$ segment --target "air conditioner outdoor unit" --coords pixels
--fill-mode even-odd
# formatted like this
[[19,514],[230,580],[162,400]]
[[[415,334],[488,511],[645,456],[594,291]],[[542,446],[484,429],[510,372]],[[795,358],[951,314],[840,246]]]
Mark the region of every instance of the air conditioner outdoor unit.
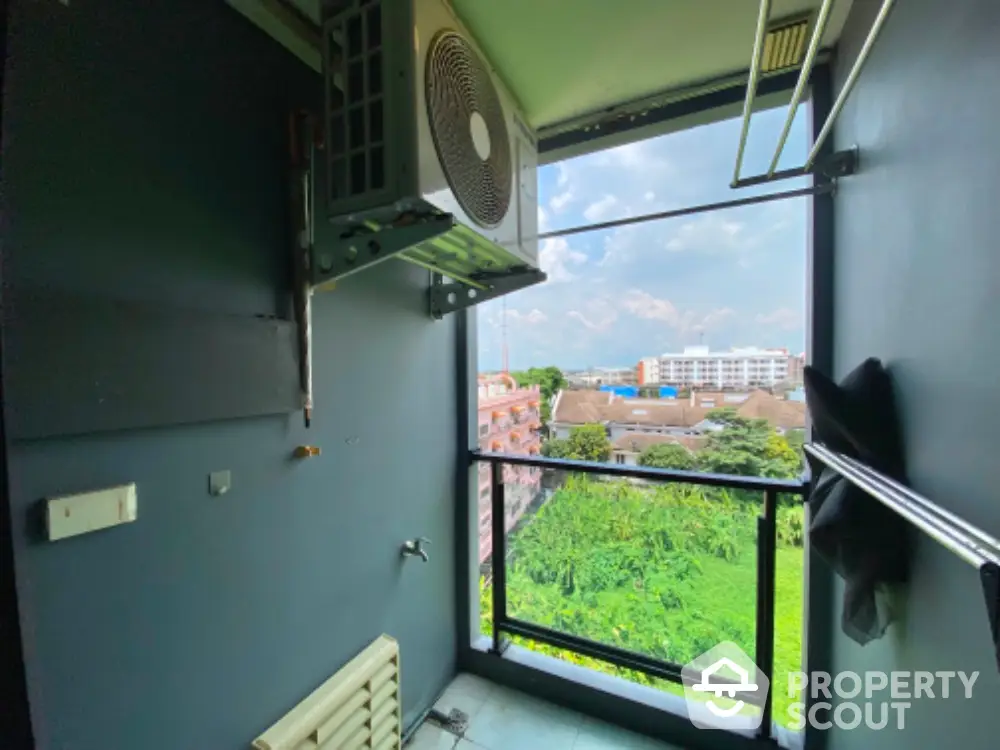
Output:
[[537,225],[537,140],[473,39],[444,0],[324,0],[322,24],[326,98],[324,183],[328,214],[338,239],[315,248],[312,274],[316,284],[347,275],[394,255],[437,272],[452,281],[431,292],[435,315],[544,280],[538,268]]

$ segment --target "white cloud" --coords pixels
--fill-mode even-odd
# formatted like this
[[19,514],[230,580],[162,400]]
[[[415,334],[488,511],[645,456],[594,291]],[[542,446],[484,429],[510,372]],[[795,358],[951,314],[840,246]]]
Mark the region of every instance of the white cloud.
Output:
[[658,143],[655,139],[626,144],[593,154],[589,159],[590,166],[599,168],[600,174],[610,178],[617,170],[618,176],[628,178],[634,186],[642,186],[635,195],[641,195],[648,190],[653,190],[667,177],[677,172],[667,156],[663,141]]
[[723,231],[723,233],[731,237],[734,237],[740,234],[744,228],[744,224],[738,222],[728,221],[723,221],[719,228]]
[[681,224],[664,243],[664,247],[672,252],[690,251],[714,253],[721,251],[747,250],[758,245],[758,238],[747,235],[745,223],[724,219],[717,215],[710,214],[698,219]]
[[578,186],[578,180],[571,176],[571,170],[564,162],[554,164],[557,173],[556,186],[558,191],[547,201],[550,213],[560,213],[567,209],[578,197],[574,188]]
[[633,288],[628,291],[622,301],[622,307],[640,319],[660,321],[681,332],[701,332],[716,327],[735,315],[735,311],[729,307],[717,308],[702,316],[690,310],[680,311],[670,300],[657,298],[642,290]]
[[676,326],[680,320],[680,316],[676,307],[668,300],[655,298],[648,293],[638,289],[630,289],[626,294],[622,303],[623,307],[637,317],[645,319],[662,321],[672,326]]
[[567,206],[573,201],[575,196],[571,189],[568,189],[552,197],[549,202],[549,207],[553,212],[558,213],[566,209]]
[[548,316],[537,308],[533,308],[530,312],[524,314],[515,309],[510,309],[506,311],[506,317],[511,322],[518,323],[522,323],[530,325],[536,325],[548,321]]
[[567,317],[578,320],[580,322],[586,327],[592,330],[598,329],[598,325],[590,320],[580,312],[575,310],[572,310],[567,313]]
[[642,230],[635,226],[618,227],[604,237],[604,254],[598,265],[613,267],[617,264],[628,262],[634,259],[637,239],[641,238]]
[[583,212],[584,218],[591,222],[595,222],[599,221],[607,216],[609,211],[618,203],[618,199],[614,196],[606,193],[603,197],[587,206]]
[[773,326],[783,330],[794,330],[800,327],[802,323],[802,314],[790,308],[779,308],[769,313],[756,315],[755,322],[762,325]]
[[701,320],[693,325],[691,330],[698,331],[704,331],[716,328],[728,320],[736,315],[736,311],[731,308],[723,307],[711,311],[700,319]]
[[635,168],[640,166],[644,163],[644,159],[648,154],[648,147],[646,143],[640,141],[622,145],[602,151],[595,155],[594,163],[598,166],[610,166],[614,167]]
[[589,329],[595,331],[606,331],[618,320],[618,313],[607,302],[590,303],[588,307],[586,314],[577,310],[571,310],[567,313],[567,317],[576,320]]
[[644,199],[648,202],[650,202],[654,200],[656,196],[654,192],[652,191],[647,191],[644,196]]
[[548,214],[543,206],[539,204],[538,208],[537,217],[538,233],[545,233],[549,228],[549,221]]
[[540,250],[539,256],[541,268],[548,276],[548,282],[555,283],[574,280],[577,276],[570,270],[569,266],[578,266],[586,263],[587,257],[584,253],[571,249],[565,238],[552,238],[544,241]]
[[591,331],[602,332],[609,330],[618,319],[619,315],[616,306],[610,298],[598,294],[589,297],[585,297],[586,301],[578,307],[567,312],[566,317],[575,320]]
[[688,221],[679,225],[668,222],[663,224],[623,226],[606,233],[603,239],[603,255],[598,264],[612,268],[636,263],[640,261],[644,264],[658,259],[666,251],[672,253],[688,253],[702,255],[731,255],[741,267],[749,267],[748,257],[756,257],[755,250],[764,243],[765,238],[757,232],[750,230],[745,223],[717,218],[706,218]]

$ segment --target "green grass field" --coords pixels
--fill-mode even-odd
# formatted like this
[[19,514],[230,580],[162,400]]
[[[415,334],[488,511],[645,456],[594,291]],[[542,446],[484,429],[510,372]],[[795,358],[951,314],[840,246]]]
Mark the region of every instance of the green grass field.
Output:
[[[799,699],[788,695],[788,673],[801,671],[803,607],[803,550],[799,547],[778,548],[776,569],[774,669],[771,689],[774,719],[782,724],[789,724],[788,706]],[[716,559],[703,561],[703,573],[688,605],[709,612],[729,612],[731,617],[748,618],[748,627],[753,628],[756,596],[756,567],[751,556],[749,563],[742,557],[736,564]]]
[[[510,546],[514,553],[508,563],[508,611],[517,618],[682,664],[721,641],[730,639],[754,656],[756,596],[756,506],[702,495],[671,486],[653,490],[620,484],[576,482],[558,492],[531,522],[512,534]],[[788,673],[801,670],[804,549],[785,538],[777,551],[776,565],[774,671],[771,688],[774,721],[788,725],[788,706],[799,698],[788,695]],[[683,693],[682,687],[541,644],[516,639],[519,645],[657,688]],[[490,633],[489,588],[483,587],[481,603],[483,633]],[[783,514],[801,514],[801,509],[788,509]]]

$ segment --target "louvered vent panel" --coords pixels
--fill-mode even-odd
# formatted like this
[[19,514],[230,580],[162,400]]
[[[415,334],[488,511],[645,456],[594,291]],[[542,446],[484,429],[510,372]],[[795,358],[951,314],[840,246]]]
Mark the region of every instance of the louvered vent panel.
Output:
[[807,16],[794,19],[779,20],[770,26],[765,37],[765,44],[762,59],[762,73],[769,73],[796,67],[801,64],[809,37],[811,18]]
[[399,655],[397,642],[384,634],[255,740],[252,746],[255,750],[352,750],[356,749],[393,750],[401,748],[401,705],[399,689]]
[[324,54],[328,62],[326,68],[327,134],[329,195],[331,200],[351,198],[382,189],[386,183],[384,137],[384,70],[382,9],[380,0],[354,0],[324,26]]

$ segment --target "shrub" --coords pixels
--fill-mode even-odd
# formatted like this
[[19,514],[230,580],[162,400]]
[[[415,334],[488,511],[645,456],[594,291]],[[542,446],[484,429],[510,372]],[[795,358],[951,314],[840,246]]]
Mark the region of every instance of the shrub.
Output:
[[805,510],[803,505],[799,503],[794,505],[785,507],[779,506],[777,511],[776,522],[778,543],[782,545],[800,547],[804,545],[805,531]]

